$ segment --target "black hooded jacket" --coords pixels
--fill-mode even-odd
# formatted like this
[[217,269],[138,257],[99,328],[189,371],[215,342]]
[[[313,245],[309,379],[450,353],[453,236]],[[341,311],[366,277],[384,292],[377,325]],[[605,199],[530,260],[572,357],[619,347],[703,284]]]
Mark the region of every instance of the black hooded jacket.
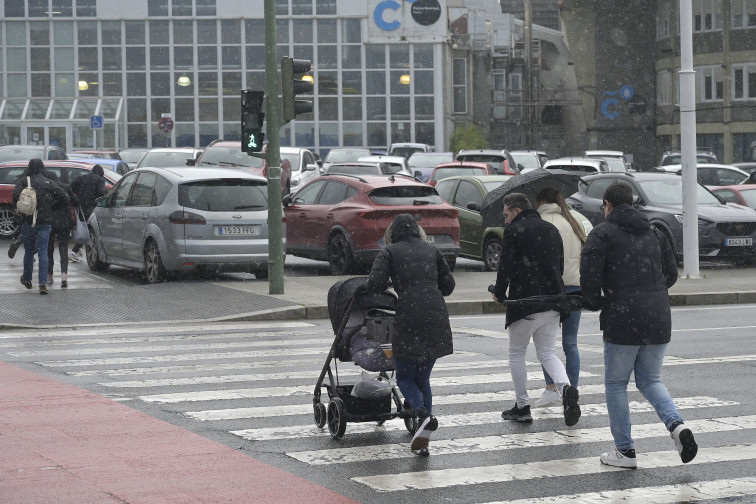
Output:
[[398,302],[395,319],[393,342],[394,357],[423,361],[429,358],[435,359],[453,353],[452,335],[447,308],[443,298],[453,293],[455,282],[447,263],[436,247],[422,240],[415,219],[409,214],[398,215],[392,225],[391,243],[379,253],[373,264],[369,277],[364,286],[367,292],[380,292],[386,289],[390,279],[398,296]]
[[92,212],[95,206],[95,200],[99,197],[105,195],[105,184],[104,171],[101,165],[98,164],[93,167],[92,172],[73,181],[70,185],[70,189],[75,193],[84,212],[87,219]]
[[[27,175],[30,177],[31,185],[35,189],[37,201],[37,212],[36,225],[52,224],[52,209],[55,204],[65,204],[69,202],[69,197],[65,190],[60,187],[53,181],[47,178],[44,173],[45,168],[41,159],[32,159],[26,171],[26,175],[21,177],[14,188],[13,195],[13,202],[14,208],[22,191],[27,185]],[[23,223],[33,225],[33,216],[21,215]]]
[[588,236],[582,251],[580,272],[582,294],[588,308],[601,309],[600,324],[604,341],[616,344],[639,345],[668,343],[671,339],[671,313],[667,289],[677,281],[678,273],[673,251],[665,237],[653,229],[647,217],[637,209],[627,204],[615,206],[605,222],[595,227]]
[[[564,266],[562,238],[554,225],[542,219],[536,210],[528,209],[520,212],[504,230],[501,253],[494,294],[500,300],[515,300],[535,296],[556,296],[564,294],[562,275]],[[506,312],[506,327],[528,315],[551,310],[560,310],[555,304],[528,303],[508,304]]]

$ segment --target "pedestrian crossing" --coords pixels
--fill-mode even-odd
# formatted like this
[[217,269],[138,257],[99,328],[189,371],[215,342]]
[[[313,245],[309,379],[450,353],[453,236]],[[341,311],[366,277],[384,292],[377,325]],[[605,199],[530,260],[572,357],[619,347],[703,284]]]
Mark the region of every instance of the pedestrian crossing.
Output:
[[[501,332],[454,324],[456,354],[439,360],[433,370],[434,411],[441,425],[431,440],[431,457],[419,458],[408,450],[411,438],[401,418],[378,422],[348,423],[344,439],[336,440],[313,423],[313,389],[334,337],[328,323],[296,322],[218,323],[204,327],[156,324],[126,327],[0,332],[0,359],[33,366],[66,381],[150,413],[158,409],[186,429],[227,439],[244,452],[336,490],[360,502],[453,502],[477,504],[636,503],[671,504],[693,502],[756,502],[756,412],[751,404],[715,393],[704,385],[683,396],[672,391],[678,409],[700,444],[697,458],[683,466],[667,431],[641,393],[631,384],[629,394],[639,469],[631,471],[600,465],[598,455],[613,446],[604,396],[600,338],[589,336],[579,344],[592,350],[584,352],[580,391],[582,414],[579,425],[567,429],[560,406],[533,409],[533,424],[502,421],[500,413],[515,401]],[[719,366],[751,363],[755,354],[733,355],[724,348],[722,354],[692,358],[668,355],[665,374],[690,373]],[[529,395],[534,401],[543,389],[543,374],[531,348],[527,360]],[[353,383],[363,371],[351,363],[337,363],[337,375],[346,383]]]
[[[20,283],[19,279],[23,272],[23,261],[24,251],[22,246],[12,260],[4,254],[0,259],[0,294],[19,293],[28,291]],[[79,263],[73,263],[69,261],[68,272],[68,290],[106,289],[113,288],[114,284],[105,278],[96,276],[90,272],[85,260]],[[55,263],[53,269],[53,283],[49,285],[47,289],[60,290],[61,273],[57,248],[55,254]],[[32,284],[37,285],[38,265],[35,258]]]

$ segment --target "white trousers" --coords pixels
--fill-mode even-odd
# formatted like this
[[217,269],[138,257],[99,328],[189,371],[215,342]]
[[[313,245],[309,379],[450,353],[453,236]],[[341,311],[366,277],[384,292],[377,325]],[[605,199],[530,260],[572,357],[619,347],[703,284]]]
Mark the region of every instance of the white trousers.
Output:
[[529,398],[527,392],[527,373],[525,357],[528,345],[532,336],[536,351],[537,357],[543,367],[553,380],[559,391],[565,385],[570,383],[564,365],[556,355],[555,351],[556,337],[560,331],[559,324],[560,314],[555,311],[547,311],[529,315],[509,325],[509,364],[518,408],[522,408],[529,404]]

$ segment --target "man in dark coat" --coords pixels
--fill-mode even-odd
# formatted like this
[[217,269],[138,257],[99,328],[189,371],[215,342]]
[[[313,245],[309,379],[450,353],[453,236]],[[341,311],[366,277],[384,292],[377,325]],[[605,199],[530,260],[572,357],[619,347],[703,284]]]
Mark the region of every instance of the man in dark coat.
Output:
[[[52,220],[52,208],[55,203],[67,203],[69,198],[65,191],[44,175],[45,168],[42,159],[31,159],[28,164],[27,175],[36,193],[37,208],[36,223],[33,216],[27,215],[22,215],[21,234],[25,250],[23,264],[24,269],[20,281],[28,289],[32,289],[32,281],[35,251],[38,256],[38,281],[40,294],[47,294],[48,258],[47,252]],[[27,186],[27,177],[23,177],[15,186],[13,194],[13,202],[15,206],[23,189]]]
[[588,307],[601,310],[600,327],[603,332],[606,400],[615,449],[600,456],[601,463],[617,467],[636,468],[637,464],[631,427],[627,390],[630,375],[634,372],[637,387],[653,407],[670,432],[683,462],[687,463],[695,457],[698,449],[692,433],[684,424],[665,385],[661,381],[662,364],[671,335],[671,313],[667,289],[676,282],[678,275],[674,253],[666,238],[652,227],[647,217],[632,205],[632,190],[628,184],[614,183],[605,190],[603,210],[607,221],[595,227],[589,235],[582,251],[580,272],[582,294]]
[[431,432],[437,428],[438,422],[432,415],[432,396],[430,384],[430,375],[436,359],[453,353],[452,335],[448,313],[444,298],[454,292],[455,282],[448,265],[437,248],[423,240],[424,233],[412,215],[402,214],[396,217],[386,234],[387,247],[382,250],[373,263],[370,275],[362,288],[368,292],[382,292],[387,288],[390,279],[398,296],[392,345],[396,374],[396,381],[410,408],[416,411],[420,423],[410,447],[422,455],[428,455],[427,447]]
[[[87,220],[95,207],[95,203],[96,199],[104,195],[106,181],[104,177],[104,171],[101,165],[95,164],[90,173],[75,180],[70,184],[70,188],[74,192],[85,215]],[[71,251],[70,260],[74,262],[80,262],[80,258],[78,252],[83,244],[75,244]]]
[[[517,300],[534,296],[559,296],[565,293],[562,279],[563,267],[563,244],[558,229],[552,224],[543,220],[523,193],[511,193],[503,198],[503,213],[507,226],[504,231],[496,283],[493,294],[494,301],[501,302],[506,299]],[[578,389],[571,385],[564,366],[555,353],[556,336],[559,332],[560,311],[555,304],[523,302],[508,304],[505,327],[509,327],[509,363],[516,396],[516,405],[502,413],[502,418],[525,423],[532,422],[527,387],[527,372],[525,358],[527,347],[532,337],[540,363],[552,378],[561,395],[566,425],[571,426],[577,423],[581,413],[578,403]]]

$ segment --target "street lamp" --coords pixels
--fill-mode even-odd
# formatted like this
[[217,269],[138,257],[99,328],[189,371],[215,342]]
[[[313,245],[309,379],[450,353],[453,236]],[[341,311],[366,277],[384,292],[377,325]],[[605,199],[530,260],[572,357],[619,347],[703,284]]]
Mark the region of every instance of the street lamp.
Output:
[[177,83],[179,86],[186,87],[191,85],[191,81],[189,77],[185,75],[183,75],[178,78]]
[[404,74],[400,76],[399,82],[404,85],[409,85],[411,81],[410,75],[406,74]]
[[84,80],[80,80],[78,83],[78,87],[80,91],[84,91],[88,90],[89,87],[87,82]]

